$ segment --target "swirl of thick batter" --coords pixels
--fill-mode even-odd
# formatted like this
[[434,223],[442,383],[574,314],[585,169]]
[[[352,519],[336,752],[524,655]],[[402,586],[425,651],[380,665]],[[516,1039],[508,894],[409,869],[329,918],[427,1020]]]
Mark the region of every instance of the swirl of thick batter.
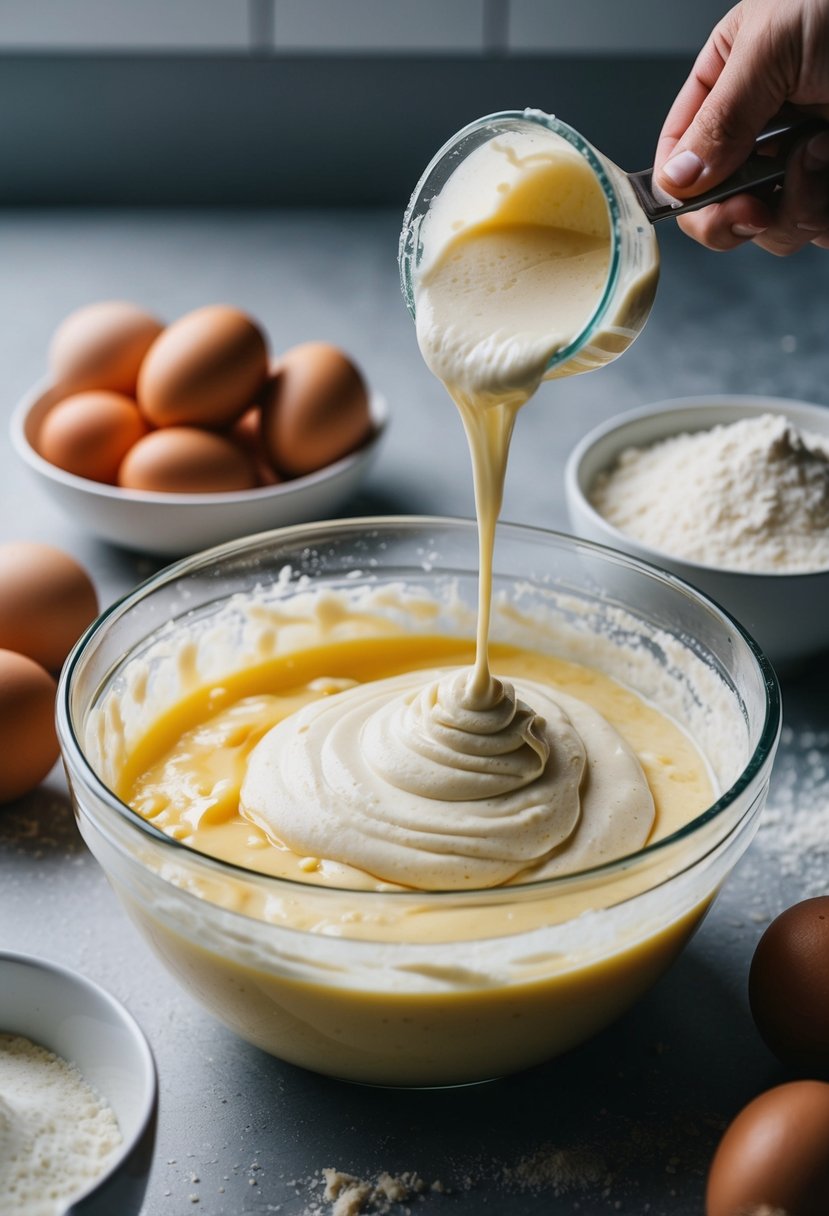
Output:
[[493,689],[484,706],[472,694],[469,672],[462,670],[426,684],[411,697],[407,692],[372,714],[363,727],[362,742],[373,769],[392,786],[422,797],[426,791],[440,790],[440,798],[455,802],[499,797],[520,789],[543,774],[550,756],[551,742],[544,720],[517,698],[511,685],[492,680]]
[[653,800],[637,759],[615,730],[593,708],[543,685],[526,682],[515,690],[508,682],[493,679],[486,696],[476,695],[470,670],[420,671],[357,686],[312,703],[275,726],[252,751],[241,793],[242,811],[277,841],[301,856],[312,856],[349,864],[384,881],[426,890],[482,888],[582,868],[641,847],[653,823]]

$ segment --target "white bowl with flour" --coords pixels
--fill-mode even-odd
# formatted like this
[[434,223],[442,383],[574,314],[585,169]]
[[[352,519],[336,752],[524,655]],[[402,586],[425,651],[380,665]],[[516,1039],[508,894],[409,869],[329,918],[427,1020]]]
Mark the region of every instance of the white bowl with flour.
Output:
[[[790,668],[829,647],[829,528],[823,522],[829,502],[829,407],[780,398],[728,395],[677,399],[643,407],[609,420],[586,435],[571,453],[564,476],[570,524],[577,535],[622,550],[677,575],[706,593],[740,621],[778,668]],[[816,437],[827,454],[826,469],[821,467],[822,457],[791,451],[781,423],[775,430],[767,416],[787,420],[801,435]]]
[[48,961],[17,953],[0,952],[0,1147],[8,1150],[0,1165],[3,1187],[0,1205],[11,1195],[16,1216],[138,1216],[148,1179],[154,1144],[157,1108],[157,1076],[152,1054],[141,1029],[122,1005],[92,981]]

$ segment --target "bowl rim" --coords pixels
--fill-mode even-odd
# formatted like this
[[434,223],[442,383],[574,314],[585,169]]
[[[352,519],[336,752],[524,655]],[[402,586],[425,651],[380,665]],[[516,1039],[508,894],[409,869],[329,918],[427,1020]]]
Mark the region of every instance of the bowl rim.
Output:
[[[86,648],[113,618],[124,614],[147,594],[225,556],[239,556],[269,543],[300,537],[307,543],[321,532],[390,528],[413,530],[439,527],[474,532],[477,524],[472,519],[444,516],[372,516],[315,522],[268,530],[191,555],[165,567],[109,606],[84,632],[68,657],[61,671],[56,701],[57,728],[65,765],[80,775],[100,802],[129,828],[217,874],[292,890],[347,895],[363,900],[412,896],[412,889],[374,891],[326,885],[273,876],[211,856],[165,834],[117,797],[95,772],[76,733],[71,708],[72,681]],[[581,881],[602,879],[645,862],[695,835],[721,817],[754,780],[774,754],[782,726],[782,706],[779,680],[768,658],[744,627],[714,600],[678,576],[624,552],[562,532],[527,525],[498,522],[497,538],[517,532],[520,537],[540,538],[635,571],[704,606],[739,636],[747,647],[765,694],[764,720],[754,748],[734,782],[688,824],[632,853],[601,864],[550,878],[492,888],[417,891],[418,897],[434,902],[507,893],[562,889]]]
[[[122,1137],[122,1142],[108,1169],[84,1190],[67,1199],[66,1213],[72,1213],[76,1206],[89,1199],[116,1174],[146,1133],[157,1114],[159,1099],[159,1076],[154,1054],[146,1035],[135,1018],[122,1002],[100,984],[82,973],[42,956],[18,951],[0,949],[0,973],[7,962],[57,977],[58,983],[73,987],[92,1000],[107,1007],[126,1030],[137,1048],[141,1063],[140,1077],[141,1083],[140,1108],[134,1133],[129,1140]],[[100,1096],[109,1102],[108,1095],[101,1092]]]
[[[697,572],[747,583],[760,579],[791,579],[806,580],[826,577],[829,573],[829,566],[807,571],[749,571],[708,564],[660,549],[625,532],[612,524],[596,510],[582,488],[581,470],[583,463],[597,444],[630,424],[649,418],[697,410],[701,417],[722,407],[734,407],[745,411],[746,416],[760,416],[766,413],[784,413],[791,407],[823,415],[829,424],[829,405],[794,398],[774,397],[751,394],[708,394],[667,399],[637,407],[613,416],[591,429],[572,449],[565,465],[564,476],[565,495],[568,502],[577,504],[578,509],[605,538],[604,543],[607,547],[620,548],[644,562],[656,565],[664,561],[681,570],[687,579],[692,579]],[[719,425],[716,420],[708,426]]]
[[386,397],[371,388],[368,393],[372,430],[362,444],[339,459],[311,473],[285,480],[274,485],[254,487],[250,489],[209,493],[178,493],[129,489],[79,476],[62,469],[43,458],[30,442],[26,429],[29,418],[45,395],[59,386],[45,377],[31,387],[21,398],[13,409],[9,422],[9,430],[13,449],[29,468],[42,477],[91,498],[166,506],[227,506],[237,504],[250,504],[284,498],[334,479],[356,465],[375,448],[384,435],[389,424],[389,409]]

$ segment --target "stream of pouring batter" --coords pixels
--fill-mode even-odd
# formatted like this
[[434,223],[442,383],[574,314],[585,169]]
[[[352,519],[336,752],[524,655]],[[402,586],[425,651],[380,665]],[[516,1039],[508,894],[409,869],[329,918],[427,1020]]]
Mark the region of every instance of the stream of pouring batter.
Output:
[[501,511],[511,438],[520,402],[503,402],[481,409],[458,393],[455,399],[461,415],[469,446],[472,463],[479,547],[479,570],[476,655],[467,685],[470,701],[482,709],[491,705],[501,696],[501,684],[491,675],[488,646],[491,617],[494,547],[497,522]]
[[477,888],[550,872],[549,866],[591,864],[641,847],[653,822],[653,801],[639,762],[615,730],[585,706],[535,682],[494,678],[489,661],[494,546],[512,434],[518,411],[536,391],[555,353],[572,344],[594,314],[608,281],[611,247],[610,217],[602,190],[587,160],[564,140],[547,132],[511,133],[479,147],[460,165],[433,201],[421,230],[423,256],[415,281],[417,337],[425,361],[447,389],[460,411],[471,455],[478,529],[479,569],[476,655],[472,668],[418,672],[352,688],[310,705],[275,727],[253,750],[241,794],[245,814],[301,856],[334,858],[387,881],[425,889]]
[[600,300],[610,262],[610,232],[606,205],[595,176],[583,157],[559,137],[531,134],[498,138],[476,150],[453,176],[432,204],[421,233],[423,257],[415,288],[418,339],[425,361],[444,384],[460,412],[471,456],[479,541],[479,591],[476,658],[466,691],[478,709],[497,701],[503,690],[491,675],[488,658],[495,531],[501,509],[510,444],[518,411],[536,391],[552,356],[579,333]]

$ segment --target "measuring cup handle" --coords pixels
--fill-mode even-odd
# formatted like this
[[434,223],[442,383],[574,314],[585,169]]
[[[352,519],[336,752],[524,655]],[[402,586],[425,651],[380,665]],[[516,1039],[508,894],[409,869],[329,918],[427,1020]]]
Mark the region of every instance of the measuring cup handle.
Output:
[[[713,188],[686,200],[674,199],[653,184],[653,169],[628,175],[651,222],[664,218],[678,216],[704,207],[732,196],[781,181],[784,176],[788,159],[794,145],[802,139],[823,130],[829,130],[829,126],[822,119],[798,115],[794,117],[782,116],[768,124],[757,137],[754,147],[761,150],[753,152],[739,169]],[[762,149],[767,145],[776,141],[779,145],[774,154],[763,154]]]
[[779,141],[779,147],[773,155],[765,155],[761,152],[752,153],[743,165],[716,187],[690,200],[683,201],[682,210],[692,209],[686,203],[701,207],[739,193],[782,180],[791,151],[797,142],[826,127],[820,119],[801,118],[793,121],[778,121],[770,124],[759,134],[754,146],[761,149],[767,145]]

